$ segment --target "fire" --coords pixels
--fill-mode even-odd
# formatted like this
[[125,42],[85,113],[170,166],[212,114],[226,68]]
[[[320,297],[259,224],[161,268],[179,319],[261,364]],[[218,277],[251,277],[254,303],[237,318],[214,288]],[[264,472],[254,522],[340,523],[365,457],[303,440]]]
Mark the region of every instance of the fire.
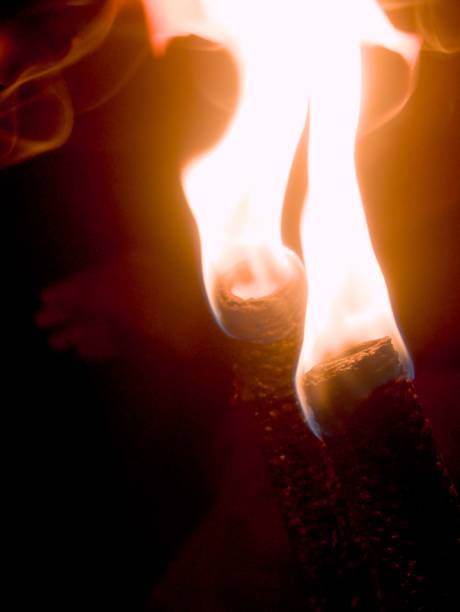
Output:
[[243,266],[247,272],[236,280],[232,288],[234,294],[244,299],[257,298],[270,294],[290,278],[292,258],[281,242],[281,218],[286,187],[297,144],[305,122],[308,102],[307,83],[304,77],[304,38],[302,25],[306,20],[306,3],[295,0],[287,0],[280,11],[279,3],[256,0],[204,0],[199,4],[188,2],[162,2],[156,11],[155,2],[148,5],[159,23],[159,39],[157,43],[162,46],[167,33],[193,32],[223,44],[233,53],[239,67],[240,89],[238,106],[232,122],[223,138],[214,149],[193,160],[182,172],[183,187],[199,229],[202,250],[203,272],[208,297],[218,320],[223,323],[215,294],[217,278]]
[[378,44],[402,55],[411,70],[415,64],[421,42],[416,37],[399,31],[393,26],[375,0],[314,0],[288,0],[283,2],[247,0],[172,0],[168,2],[145,0],[148,12],[152,17],[156,45],[161,48],[170,34],[194,33],[221,43],[232,51],[239,67],[241,89],[238,108],[227,132],[215,148],[195,159],[182,171],[183,187],[199,228],[202,246],[204,277],[210,303],[219,319],[219,312],[214,293],[217,279],[244,264],[245,274],[233,287],[233,293],[244,299],[256,298],[273,293],[289,274],[288,256],[281,238],[281,217],[285,190],[292,161],[308,112],[309,116],[309,192],[301,224],[301,235],[309,288],[304,344],[299,364],[299,373],[359,342],[389,335],[408,366],[410,361],[395,321],[384,280],[371,245],[360,195],[354,160],[354,150],[361,105],[361,48],[363,44]]
[[[336,357],[345,350],[365,341],[390,336],[410,374],[411,368],[410,359],[394,318],[385,282],[374,253],[368,231],[355,168],[354,153],[361,103],[361,47],[363,43],[378,44],[402,55],[412,70],[418,54],[420,43],[416,37],[398,31],[391,24],[376,2],[363,0],[350,3],[331,0],[321,4],[321,10],[317,11],[318,26],[313,44],[320,62],[310,64],[310,121],[308,166],[309,190],[301,225],[301,236],[308,280],[309,292],[304,341],[298,368],[299,376],[325,359]],[[336,14],[333,31],[328,14]]]

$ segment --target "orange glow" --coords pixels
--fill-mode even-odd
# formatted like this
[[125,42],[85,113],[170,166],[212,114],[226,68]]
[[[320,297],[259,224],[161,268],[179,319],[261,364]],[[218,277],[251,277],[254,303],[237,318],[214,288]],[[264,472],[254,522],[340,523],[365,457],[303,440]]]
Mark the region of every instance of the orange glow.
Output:
[[[239,69],[240,93],[237,110],[225,135],[215,148],[195,159],[182,171],[183,187],[200,231],[204,278],[209,300],[216,316],[220,319],[214,296],[215,280],[222,274],[243,262],[250,264],[251,274],[232,290],[242,298],[260,297],[272,293],[281,279],[290,273],[289,262],[281,238],[281,217],[286,186],[296,147],[305,122],[308,98],[303,62],[305,3],[294,0],[279,3],[256,0],[205,0],[198,4],[179,0],[159,3],[159,12],[154,1],[148,4],[155,24],[155,15],[161,31],[154,40],[161,46],[168,33],[193,32],[223,44],[233,53]],[[272,257],[260,256],[268,250]]]
[[[416,60],[420,44],[417,38],[398,31],[393,27],[376,2],[363,0],[347,3],[336,0],[315,4],[316,36],[311,42],[320,61],[310,62],[310,89],[309,190],[301,225],[301,235],[308,280],[309,291],[304,340],[298,371],[300,375],[325,359],[337,356],[344,350],[365,341],[389,335],[411,373],[410,360],[393,315],[385,283],[371,244],[356,175],[354,153],[361,103],[361,44],[366,43],[378,44],[401,54],[412,70]],[[332,24],[329,16],[333,13],[336,17]]]
[[161,48],[169,35],[194,33],[223,44],[232,51],[238,64],[241,90],[237,111],[224,137],[215,148],[195,159],[183,171],[183,187],[199,228],[202,248],[204,278],[211,305],[219,319],[214,293],[216,278],[244,261],[252,272],[232,289],[242,298],[258,297],[274,292],[288,266],[280,229],[283,200],[292,160],[309,110],[309,192],[301,226],[302,241],[309,285],[309,299],[299,373],[359,342],[387,335],[391,337],[408,365],[409,359],[394,319],[385,283],[370,242],[355,169],[354,150],[361,105],[361,47],[364,43],[381,45],[402,55],[412,71],[420,46],[418,38],[395,30],[375,0],[286,0],[282,2],[255,0],[144,0],[153,23],[154,43]]

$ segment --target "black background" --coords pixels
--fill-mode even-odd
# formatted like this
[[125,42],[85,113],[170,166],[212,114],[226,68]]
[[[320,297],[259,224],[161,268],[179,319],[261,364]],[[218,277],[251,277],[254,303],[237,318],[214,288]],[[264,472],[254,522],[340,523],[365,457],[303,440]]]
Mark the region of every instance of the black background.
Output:
[[[226,404],[232,388],[227,343],[208,311],[201,288],[196,233],[177,178],[184,157],[213,142],[222,132],[237,90],[231,60],[222,52],[209,52],[204,43],[193,39],[177,41],[157,60],[147,50],[147,36],[139,10],[128,16],[134,31],[117,26],[99,50],[65,73],[76,111],[73,133],[64,146],[13,166],[6,165],[0,174],[2,230],[2,408],[6,480],[4,501],[8,517],[4,524],[11,543],[7,560],[16,575],[13,591],[17,610],[33,603],[48,610],[143,610],[153,588],[221,492],[221,473],[232,446],[251,461],[251,433],[240,431]],[[358,170],[374,245],[386,277],[396,313],[414,358],[419,393],[454,475],[459,476],[460,387],[460,56],[424,52],[416,89],[404,111],[383,128],[360,139],[357,150]],[[42,289],[83,269],[109,261],[136,248],[148,253],[153,265],[141,284],[154,311],[152,328],[126,326],[121,347],[109,362],[86,362],[73,352],[56,353],[48,346],[47,335],[34,324]],[[292,177],[287,200],[289,214],[295,219],[306,183],[300,172]],[[206,83],[213,83],[228,110],[215,106],[206,92]],[[135,319],[138,299],[135,286],[125,288]],[[289,217],[284,225],[288,242],[296,244]],[[112,91],[105,103],[94,103]],[[296,166],[301,168],[302,150]]]

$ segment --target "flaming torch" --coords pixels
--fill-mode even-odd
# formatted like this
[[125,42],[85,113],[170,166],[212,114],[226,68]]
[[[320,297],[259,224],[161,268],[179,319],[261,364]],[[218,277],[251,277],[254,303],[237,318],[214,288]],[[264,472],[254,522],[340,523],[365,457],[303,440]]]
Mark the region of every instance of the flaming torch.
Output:
[[394,29],[376,3],[365,1],[352,3],[327,2],[315,7],[316,17],[330,28],[329,11],[334,9],[336,27],[327,41],[319,34],[313,41],[322,58],[321,64],[311,63],[310,129],[309,140],[309,192],[302,223],[302,241],[308,279],[309,297],[303,345],[297,371],[298,390],[307,419],[313,429],[325,442],[343,489],[356,537],[371,562],[378,595],[383,609],[453,609],[454,575],[459,562],[459,520],[457,495],[434,445],[429,424],[423,415],[414,391],[412,364],[394,319],[384,281],[372,248],[366,225],[354,164],[354,149],[361,101],[361,66],[360,45],[364,42],[375,42],[401,54],[412,69],[420,45],[415,38]]
[[308,19],[308,3],[288,0],[281,11],[277,2],[206,0],[199,4],[174,2],[147,5],[156,24],[154,43],[161,48],[168,33],[194,33],[223,44],[233,53],[239,69],[240,91],[238,107],[226,134],[215,148],[194,159],[183,169],[182,184],[200,233],[203,273],[208,299],[216,319],[225,332],[234,339],[234,407],[252,412],[260,424],[262,444],[284,517],[303,575],[306,598],[310,609],[347,608],[357,595],[362,576],[355,566],[360,564],[343,543],[348,521],[338,505],[338,485],[323,443],[313,435],[304,422],[293,386],[294,371],[302,340],[306,293],[304,267],[297,255],[284,246],[281,237],[281,221],[285,192],[294,155],[305,124],[308,106],[308,79],[305,74],[306,41],[304,29]]
[[[351,525],[361,558],[370,562],[374,587],[384,609],[422,609],[430,589],[436,589],[437,598],[447,597],[446,584],[455,559],[458,534],[454,493],[434,447],[430,431],[414,395],[411,361],[394,318],[386,286],[369,238],[354,162],[354,150],[361,105],[361,45],[379,44],[401,55],[412,72],[421,41],[394,28],[375,0],[340,0],[268,2],[239,0],[164,1],[145,0],[148,14],[152,16],[154,42],[158,49],[173,34],[193,33],[221,43],[233,52],[239,69],[240,95],[237,110],[225,135],[213,149],[192,160],[182,171],[183,187],[200,232],[204,284],[211,307],[222,330],[237,340],[235,362],[235,402],[250,407],[261,422],[266,455],[280,496],[282,509],[307,580],[310,609],[344,609],[359,602],[367,609],[376,609],[372,601],[353,596],[353,580],[348,573],[354,553],[344,534]],[[282,244],[281,218],[287,179],[308,111],[309,119],[308,196],[300,228],[308,283],[308,307],[305,315],[306,287],[304,266],[296,255]],[[306,427],[291,383],[300,350],[296,378],[298,395],[311,431]]]

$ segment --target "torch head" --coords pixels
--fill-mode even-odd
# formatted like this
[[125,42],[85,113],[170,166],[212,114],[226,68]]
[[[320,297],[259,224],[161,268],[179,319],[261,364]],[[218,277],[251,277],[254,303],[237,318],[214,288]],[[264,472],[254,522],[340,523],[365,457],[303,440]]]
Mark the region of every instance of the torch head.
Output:
[[306,296],[306,281],[303,266],[298,256],[288,249],[283,249],[282,258],[275,256],[269,249],[261,247],[259,255],[263,268],[264,284],[260,284],[260,279],[256,278],[254,268],[244,259],[229,268],[216,279],[214,290],[215,311],[221,326],[227,334],[238,339],[260,344],[271,344],[292,336],[301,334],[305,312]]
[[347,421],[362,401],[369,397],[373,391],[391,381],[403,377],[407,377],[407,373],[389,337],[363,343],[335,358],[321,363],[313,368],[303,376],[300,386],[302,395],[302,404],[306,410],[307,419],[312,430],[320,437],[331,435],[347,427]]

